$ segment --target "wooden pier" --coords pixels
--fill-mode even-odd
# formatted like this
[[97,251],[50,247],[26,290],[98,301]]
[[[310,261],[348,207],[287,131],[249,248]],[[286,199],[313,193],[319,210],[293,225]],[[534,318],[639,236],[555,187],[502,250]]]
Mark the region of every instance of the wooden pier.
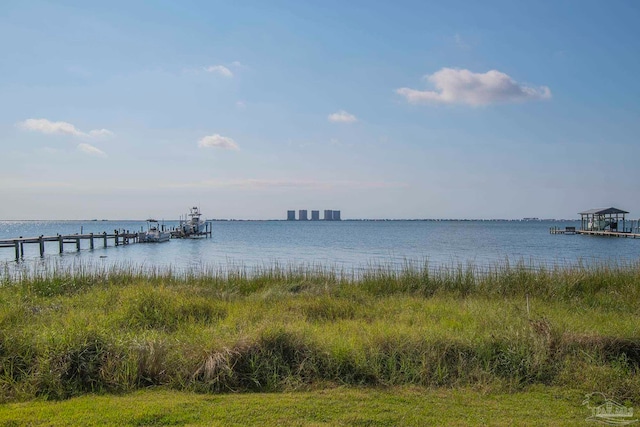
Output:
[[559,227],[551,227],[550,230],[550,234],[572,234],[570,235],[576,234],[576,230],[575,227],[572,227],[568,226],[563,229]]
[[63,253],[65,244],[73,244],[78,252],[81,248],[81,241],[85,240],[89,241],[90,249],[94,249],[97,242],[107,249],[109,240],[113,241],[113,246],[125,245],[138,242],[138,233],[132,233],[128,231],[122,232],[115,230],[110,235],[106,232],[96,234],[92,233],[86,234],[81,234],[46,236],[42,235],[37,237],[22,237],[7,239],[0,239],[0,248],[14,248],[16,262],[24,257],[24,244],[38,244],[40,256],[44,256],[46,242],[58,242],[59,253]]
[[563,228],[557,227],[550,227],[550,234],[574,235],[575,234],[587,235],[598,236],[617,237],[632,238],[640,238],[640,234],[636,233],[633,233],[629,231],[625,232],[613,231],[591,230],[576,230],[575,227],[567,227]]
[[640,234],[636,233],[628,232],[606,231],[597,231],[579,230],[575,232],[582,235],[603,236],[613,237],[636,238],[640,238]]

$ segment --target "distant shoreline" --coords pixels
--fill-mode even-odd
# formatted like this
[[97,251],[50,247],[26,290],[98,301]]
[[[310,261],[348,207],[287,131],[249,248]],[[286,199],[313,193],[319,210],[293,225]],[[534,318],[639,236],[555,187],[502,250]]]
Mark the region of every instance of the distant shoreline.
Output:
[[[467,219],[445,218],[426,218],[404,219],[369,219],[365,218],[359,219],[344,219],[336,221],[314,220],[298,220],[276,219],[221,219],[207,219],[207,221],[218,222],[280,222],[303,223],[328,223],[351,222],[579,222],[579,219]],[[97,221],[93,219],[0,219],[0,222],[97,222],[147,222],[143,219],[103,219]],[[159,222],[179,222],[179,219],[163,219]]]

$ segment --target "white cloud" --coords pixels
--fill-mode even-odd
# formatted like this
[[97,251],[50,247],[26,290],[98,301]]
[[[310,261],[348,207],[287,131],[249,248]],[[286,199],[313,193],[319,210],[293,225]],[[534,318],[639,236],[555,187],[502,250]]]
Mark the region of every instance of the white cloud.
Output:
[[94,156],[103,157],[107,157],[106,153],[99,149],[89,144],[84,143],[80,143],[77,147],[78,149],[86,154]]
[[22,129],[39,132],[46,134],[63,134],[77,136],[84,136],[86,135],[71,124],[66,122],[52,122],[46,119],[27,119],[27,120],[17,123],[17,126]]
[[228,137],[224,137],[218,134],[202,137],[198,142],[198,146],[202,148],[218,148],[230,150],[239,150],[238,146],[234,140]]
[[89,136],[98,138],[103,137],[110,137],[114,135],[113,132],[110,131],[106,129],[97,129],[95,130],[91,130],[88,134]]
[[474,73],[465,69],[443,68],[435,73],[424,77],[435,87],[435,91],[422,91],[409,88],[399,88],[395,92],[405,97],[408,102],[414,104],[426,103],[461,104],[476,106],[500,103],[519,102],[551,98],[551,91],[547,86],[533,87],[518,83],[506,74],[495,70],[491,70],[485,73]]
[[100,129],[92,130],[87,133],[80,130],[70,123],[61,121],[55,122],[45,119],[29,119],[17,123],[16,126],[22,129],[32,131],[39,132],[45,134],[54,134],[69,135],[77,137],[92,138],[113,136],[112,132],[106,129]]
[[337,112],[329,115],[328,118],[329,121],[339,123],[352,123],[357,121],[357,119],[354,115],[347,112],[343,110],[341,110]]
[[246,107],[246,103],[244,101],[240,100],[235,103],[235,104],[238,109],[245,109]]
[[208,72],[217,74],[226,77],[230,78],[233,77],[233,73],[226,67],[222,65],[216,65],[212,66],[208,66],[203,69]]

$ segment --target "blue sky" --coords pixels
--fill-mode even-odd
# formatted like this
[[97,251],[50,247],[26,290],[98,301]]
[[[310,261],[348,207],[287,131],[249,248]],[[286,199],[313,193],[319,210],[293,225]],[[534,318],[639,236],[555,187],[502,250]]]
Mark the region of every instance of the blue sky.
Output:
[[0,7],[0,198],[0,219],[175,218],[197,204],[209,218],[284,219],[288,209],[340,209],[344,218],[576,218],[577,212],[594,207],[617,206],[640,218],[640,120],[640,3],[636,1],[451,1],[447,2],[399,1],[380,4],[368,1],[274,1],[88,2],[4,1]]

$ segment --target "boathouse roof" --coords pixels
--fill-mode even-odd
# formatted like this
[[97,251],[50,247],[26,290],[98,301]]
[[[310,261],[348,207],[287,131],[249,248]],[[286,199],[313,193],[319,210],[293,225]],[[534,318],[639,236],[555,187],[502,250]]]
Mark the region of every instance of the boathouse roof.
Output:
[[620,214],[626,214],[630,213],[617,208],[611,207],[607,208],[598,208],[592,209],[582,212],[578,213],[581,215],[597,215]]

